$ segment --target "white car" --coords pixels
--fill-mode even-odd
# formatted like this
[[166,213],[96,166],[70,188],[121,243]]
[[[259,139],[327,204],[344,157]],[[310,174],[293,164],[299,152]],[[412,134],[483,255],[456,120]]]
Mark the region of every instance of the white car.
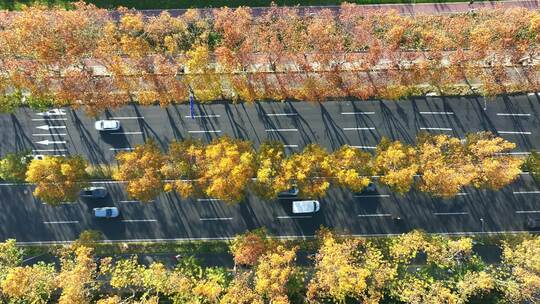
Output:
[[93,211],[95,217],[100,218],[114,218],[119,216],[119,212],[118,208],[114,207],[103,207],[99,208],[94,208]]
[[120,128],[120,122],[117,120],[100,120],[95,122],[95,129],[99,131],[110,131],[119,130]]
[[299,214],[314,213],[320,210],[320,205],[319,201],[315,200],[305,200],[303,201],[293,201],[292,208],[293,215],[294,214]]

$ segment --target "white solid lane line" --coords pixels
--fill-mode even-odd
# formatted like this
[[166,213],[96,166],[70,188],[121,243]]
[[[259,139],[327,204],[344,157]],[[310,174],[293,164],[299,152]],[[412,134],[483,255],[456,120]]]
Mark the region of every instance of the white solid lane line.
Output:
[[374,112],[365,112],[359,111],[361,112],[341,112],[342,115],[372,115],[376,113]]
[[280,219],[303,219],[312,218],[312,216],[278,216],[275,218]]
[[524,132],[520,131],[497,131],[497,133],[502,134],[516,134],[531,135],[532,133],[528,131],[522,131]]
[[420,130],[433,130],[446,131],[450,131],[454,130],[452,128],[448,128],[434,127],[421,127]]
[[375,149],[378,147],[374,146],[352,146],[350,147],[361,149]]
[[134,116],[130,117],[110,117],[109,119],[123,120],[138,119],[144,119],[144,117],[140,116]]
[[389,217],[393,215],[391,214],[387,214],[389,213],[383,214],[376,213],[372,214],[359,214],[356,216],[361,217]]
[[68,134],[62,133],[42,133],[38,134],[32,134],[32,136],[65,136]]
[[527,117],[532,115],[528,113],[527,113],[496,113],[497,116],[523,116]]
[[230,217],[226,217],[218,218],[220,217],[216,217],[212,218],[200,218],[200,221],[216,221],[231,220],[234,218]]
[[190,130],[192,131],[188,131],[188,133],[220,133],[223,131],[219,130]]
[[351,127],[349,128],[343,128],[344,131],[348,131],[361,130],[375,130],[375,127]]
[[285,148],[296,148],[299,146],[297,145],[284,145]]
[[143,133],[141,132],[113,132],[109,134],[118,135],[139,135]]
[[291,128],[289,129],[267,129],[264,131],[269,132],[298,132],[298,129]]
[[32,121],[65,121],[68,119],[66,118],[41,118],[37,119],[32,119]]
[[352,196],[356,198],[367,197],[390,197],[390,195],[386,194],[375,194],[371,195],[354,195]]
[[265,116],[296,116],[299,114],[297,113],[265,113]]
[[433,214],[437,216],[456,215],[466,215],[470,213],[466,212],[434,212]]
[[135,149],[130,147],[129,147],[127,148],[109,148],[109,150],[114,151],[130,151]]
[[540,194],[540,191],[514,191],[513,193],[514,195],[519,194]]
[[36,152],[56,152],[67,151],[67,149],[34,149],[31,151]]
[[454,112],[418,112],[422,115],[454,115]]
[[206,115],[196,115],[192,116],[190,115],[186,115],[183,117],[188,118],[218,118],[222,116],[218,114],[208,114]]
[[530,152],[505,152],[501,153],[495,153],[495,155],[528,155],[532,153]]
[[137,219],[133,220],[122,220],[121,222],[131,223],[136,222],[157,222],[157,220],[155,219]]
[[76,224],[80,222],[78,221],[45,221],[42,223],[47,224]]
[[514,213],[521,214],[536,213],[540,213],[540,210],[519,210]]

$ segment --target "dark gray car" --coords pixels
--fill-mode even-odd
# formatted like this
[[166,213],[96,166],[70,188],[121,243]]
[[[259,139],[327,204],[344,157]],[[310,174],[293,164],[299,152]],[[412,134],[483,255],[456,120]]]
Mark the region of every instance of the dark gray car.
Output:
[[80,196],[83,198],[92,198],[96,199],[101,198],[105,198],[107,195],[107,189],[103,187],[89,187],[84,189],[80,192]]

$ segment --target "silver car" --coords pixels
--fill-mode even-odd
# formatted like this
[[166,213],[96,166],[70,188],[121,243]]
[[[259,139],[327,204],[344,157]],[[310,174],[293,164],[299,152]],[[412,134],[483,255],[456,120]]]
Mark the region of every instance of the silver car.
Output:
[[99,208],[94,208],[93,211],[95,217],[100,218],[114,218],[119,216],[119,212],[118,208],[114,207],[103,207]]
[[119,130],[120,128],[120,121],[116,120],[100,120],[95,122],[95,129],[99,131],[110,131]]

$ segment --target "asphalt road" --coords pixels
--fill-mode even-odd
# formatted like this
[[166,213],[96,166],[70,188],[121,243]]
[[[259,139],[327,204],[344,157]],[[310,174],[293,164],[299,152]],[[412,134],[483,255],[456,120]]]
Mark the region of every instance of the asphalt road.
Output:
[[[165,148],[170,140],[198,137],[208,141],[217,136],[227,135],[251,140],[257,145],[268,139],[281,140],[292,151],[298,150],[308,143],[316,142],[332,150],[346,143],[371,152],[383,136],[412,142],[418,132],[424,131],[462,136],[468,132],[489,130],[519,145],[512,153],[521,154],[540,149],[540,100],[538,95],[501,97],[485,104],[483,98],[422,98],[400,101],[342,101],[319,103],[293,102],[278,103],[197,105],[195,118],[191,119],[188,105],[171,106],[167,108],[130,106],[103,114],[100,118],[121,119],[122,130],[101,135],[93,127],[94,120],[80,112],[67,109],[55,110],[44,115],[23,108],[13,115],[0,114],[1,141],[0,154],[32,148],[36,154],[83,154],[94,163],[114,162],[114,154],[153,138]],[[265,202],[251,196],[238,205],[230,206],[211,198],[200,200],[183,200],[173,194],[163,194],[154,203],[146,204],[129,201],[121,184],[114,182],[104,182],[111,195],[102,201],[86,201],[54,207],[45,205],[31,196],[32,185],[0,184],[0,205],[4,211],[0,216],[0,239],[13,238],[23,242],[61,241],[72,240],[84,229],[101,229],[109,240],[207,238],[226,238],[246,230],[264,226],[273,234],[281,236],[311,236],[321,224],[348,234],[390,234],[421,228],[429,232],[449,233],[523,231],[527,217],[540,217],[540,187],[525,173],[515,183],[498,192],[468,189],[454,199],[442,200],[414,191],[404,196],[394,194],[380,186],[377,194],[356,196],[345,190],[333,188],[321,202],[321,211],[311,217],[294,217],[291,213],[291,201],[281,200]],[[121,217],[117,219],[94,219],[90,211],[94,206],[114,206],[120,209]],[[396,216],[402,217],[401,221],[392,220]]]

